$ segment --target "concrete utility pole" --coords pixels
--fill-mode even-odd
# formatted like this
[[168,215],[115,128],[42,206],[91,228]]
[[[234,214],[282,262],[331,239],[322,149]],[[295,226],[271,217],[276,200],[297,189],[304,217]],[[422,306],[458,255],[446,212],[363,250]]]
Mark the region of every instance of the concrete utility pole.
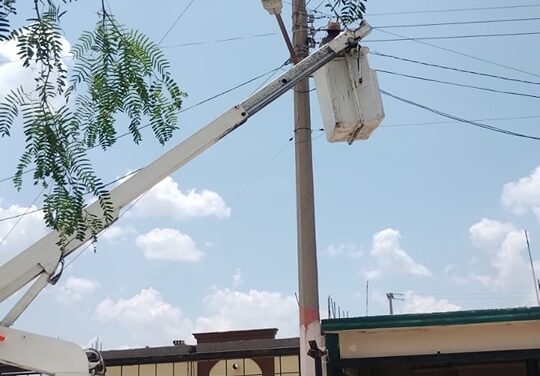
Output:
[[[300,349],[300,362],[301,374],[305,376],[311,376],[316,374],[314,362],[307,354],[309,349],[309,340],[315,340],[317,344],[321,345],[318,287],[318,276],[316,246],[312,155],[310,105],[309,98],[309,77],[298,83],[294,88],[295,144],[297,204],[297,231],[298,253],[299,291]],[[308,26],[305,0],[293,0],[292,7],[293,43],[295,54],[299,61],[309,55],[308,39]]]

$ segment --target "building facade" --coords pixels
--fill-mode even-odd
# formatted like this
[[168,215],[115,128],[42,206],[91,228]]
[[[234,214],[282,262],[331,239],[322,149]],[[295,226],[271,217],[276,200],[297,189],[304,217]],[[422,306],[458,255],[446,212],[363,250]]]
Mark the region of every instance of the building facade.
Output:
[[186,344],[182,341],[175,341],[173,346],[103,351],[103,356],[107,367],[106,376],[299,376],[299,343],[298,338],[276,339],[277,329],[259,329],[253,330],[204,333],[194,333],[197,342],[194,346]]
[[493,310],[465,311],[425,314],[414,314],[323,320],[322,327],[328,353],[326,368],[327,376],[531,376],[539,376],[540,352],[540,307]]

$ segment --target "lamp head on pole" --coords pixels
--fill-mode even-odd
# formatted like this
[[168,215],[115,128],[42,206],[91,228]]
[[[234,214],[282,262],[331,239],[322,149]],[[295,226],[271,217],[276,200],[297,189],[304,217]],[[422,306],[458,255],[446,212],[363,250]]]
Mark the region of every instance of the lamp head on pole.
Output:
[[261,0],[263,5],[264,9],[268,11],[270,15],[272,15],[281,14],[282,8],[282,1],[280,0]]

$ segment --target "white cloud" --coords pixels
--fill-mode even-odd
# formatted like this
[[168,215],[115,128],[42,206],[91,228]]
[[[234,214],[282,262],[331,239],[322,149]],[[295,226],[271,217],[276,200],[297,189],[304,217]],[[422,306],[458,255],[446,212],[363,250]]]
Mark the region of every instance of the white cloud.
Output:
[[171,177],[167,177],[146,194],[135,206],[132,211],[134,215],[147,217],[167,217],[177,220],[209,216],[222,219],[230,217],[231,210],[218,193],[208,190],[197,191],[193,189],[186,192],[182,192],[177,183]]
[[24,249],[43,236],[47,233],[43,218],[43,213],[40,211],[34,212],[37,208],[34,206],[28,207],[24,207],[17,205],[12,205],[6,208],[0,207],[0,218],[5,218],[22,215],[22,217],[12,219],[0,222],[0,262],[6,261],[18,252]]
[[28,69],[23,67],[20,59],[17,53],[18,49],[15,41],[6,42],[0,43],[0,54],[2,60],[6,60],[9,62],[0,65],[0,95],[4,95],[12,89],[21,86],[26,89],[31,89],[35,84],[32,77],[28,73]]
[[469,232],[471,241],[474,246],[479,249],[492,249],[500,244],[507,234],[510,231],[514,230],[514,226],[508,223],[504,223],[494,220],[482,218],[481,221],[473,225],[469,228]]
[[346,256],[352,258],[360,258],[364,252],[360,250],[353,244],[346,243],[348,244],[331,244],[326,248],[325,253],[331,257],[335,257]]
[[194,262],[199,261],[204,255],[203,251],[199,250],[195,242],[191,237],[176,230],[167,228],[163,229],[156,228],[145,234],[137,236],[135,242],[136,246],[143,250],[146,258],[150,259]]
[[134,228],[130,226],[126,227],[117,225],[113,225],[105,230],[99,235],[99,239],[113,243],[116,243],[121,241],[125,241],[129,236],[138,233]]
[[511,224],[504,223],[484,218],[479,222],[471,226],[469,230],[471,237],[471,242],[475,247],[489,251],[487,260],[478,262],[480,266],[488,265],[488,271],[476,271],[471,273],[466,279],[470,282],[478,282],[487,287],[500,291],[508,292],[514,290],[524,291],[529,283],[530,275],[530,268],[526,252],[526,242],[524,232],[520,230],[516,230]]
[[512,182],[505,184],[503,190],[501,197],[502,205],[514,213],[519,215],[524,214],[530,211],[534,213],[540,221],[540,165],[528,176]]
[[56,293],[57,299],[65,303],[70,303],[80,301],[86,296],[92,293],[99,287],[99,283],[97,281],[89,279],[70,276],[65,282],[60,285]]
[[400,233],[396,230],[389,228],[374,234],[371,254],[377,263],[377,267],[367,273],[367,278],[371,280],[384,276],[404,274],[409,274],[423,277],[432,275],[429,269],[425,266],[415,261],[401,246],[400,242],[401,238]]
[[526,243],[524,233],[520,231],[512,231],[507,234],[498,250],[496,255],[492,261],[493,266],[497,272],[496,276],[492,280],[493,285],[503,290],[507,290],[511,287],[527,281],[529,277],[530,269],[525,258]]
[[451,303],[446,299],[437,299],[432,296],[418,295],[410,292],[406,294],[403,310],[403,313],[424,313],[439,312],[456,311],[462,308],[458,305]]
[[152,346],[169,344],[174,339],[182,339],[192,343],[192,333],[197,332],[236,330],[255,328],[278,328],[280,337],[298,336],[298,306],[294,296],[285,296],[279,293],[253,290],[242,292],[229,289],[215,289],[214,292],[204,298],[203,303],[205,314],[194,320],[184,316],[181,309],[164,300],[160,292],[151,287],[142,290],[131,298],[114,300],[109,298],[102,301],[95,310],[95,319],[107,325],[114,323],[107,335],[123,339],[117,344],[111,344],[111,339],[103,338],[108,346],[126,345],[130,347],[147,345]]
[[[3,60],[7,60],[8,62],[0,65],[0,95],[3,95],[12,89],[21,86],[27,91],[30,91],[34,89],[35,85],[33,74],[29,74],[29,69],[35,72],[37,68],[35,63],[31,63],[29,68],[25,68],[22,66],[22,62],[18,54],[17,42],[12,40],[10,41],[0,43],[0,55]],[[65,38],[61,37],[63,62],[67,68],[72,62],[72,56],[69,51],[71,50],[71,45]],[[52,82],[57,79],[57,74],[51,77]]]
[[235,291],[230,289],[214,290],[214,293],[206,297],[204,301],[208,315],[197,319],[195,332],[234,330],[271,327],[279,328],[279,337],[298,336],[298,306],[294,296],[284,296],[280,293],[252,290],[245,292]]
[[129,343],[134,346],[139,345],[167,345],[174,339],[186,339],[191,338],[192,322],[183,316],[181,309],[173,306],[164,300],[160,293],[152,288],[142,290],[130,299],[120,299],[116,300],[106,299],[99,304],[95,312],[97,320],[108,323],[115,322],[123,330],[123,343]]
[[232,282],[233,287],[237,287],[243,284],[244,282],[242,278],[242,270],[239,268],[238,268],[233,275],[233,284]]

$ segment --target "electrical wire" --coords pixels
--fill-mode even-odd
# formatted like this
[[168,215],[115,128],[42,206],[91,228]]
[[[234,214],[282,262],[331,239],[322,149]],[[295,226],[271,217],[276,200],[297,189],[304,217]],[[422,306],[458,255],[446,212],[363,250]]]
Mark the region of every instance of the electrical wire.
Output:
[[416,14],[435,13],[463,12],[473,11],[496,10],[511,9],[540,7],[540,4],[527,4],[523,5],[517,5],[501,6],[485,7],[463,8],[440,9],[436,10],[422,10],[410,11],[396,12],[374,13],[370,13],[366,16],[377,16],[400,15]]
[[[43,210],[43,208],[42,208],[37,209],[29,211],[30,207],[34,205],[37,200],[42,194],[44,190],[44,188],[40,193],[34,200],[26,212],[20,214],[2,218],[0,218],[0,222],[3,222],[15,219],[19,219],[23,217]],[[109,182],[104,185],[104,187],[107,187],[112,185],[122,180],[127,178],[143,169],[141,168],[140,168],[136,170],[128,173]]]
[[388,74],[419,80],[438,83],[460,87],[468,88],[485,91],[502,94],[535,98],[540,98],[540,96],[532,94],[500,90],[478,86],[459,83],[454,82],[435,79],[407,74],[391,71],[379,69],[375,69],[375,71]]
[[[540,17],[536,17],[532,18],[508,19],[486,20],[466,21],[437,23],[419,24],[410,24],[373,26],[373,30],[379,30],[393,28],[422,27],[440,26],[455,25],[474,24],[497,23],[508,22],[529,21],[540,20]],[[249,40],[254,39],[280,35],[279,33],[273,32],[266,32],[268,33],[263,33],[246,36],[238,36],[212,40],[187,42],[183,43],[161,46],[160,47],[164,49],[169,49],[194,46],[203,45],[223,43],[235,41]],[[522,35],[520,34],[485,34],[487,35],[471,36],[472,37],[481,37]],[[0,64],[16,63],[20,62],[20,60],[1,60]],[[433,37],[433,39],[450,39],[459,38],[461,37],[447,36],[441,37]],[[398,39],[380,40],[383,41],[395,41],[408,40],[411,38],[403,37],[403,39]],[[62,58],[68,58],[72,57],[71,55],[67,55]],[[320,28],[316,31],[320,31],[325,28]]]
[[190,0],[190,1],[186,6],[181,12],[169,28],[158,42],[157,45],[159,46],[172,31],[177,24],[189,9],[194,2],[196,0]]
[[30,209],[37,201],[41,196],[45,190],[47,188],[43,187],[41,191],[36,196],[30,205],[26,209],[24,213],[20,216],[16,217],[17,220],[6,234],[7,235],[3,236],[0,242],[0,247],[5,244],[6,241],[14,231],[20,223],[22,220],[24,215],[25,216],[34,213],[41,210],[42,209],[36,210],[30,210]]
[[28,215],[38,212],[42,210],[41,208],[33,210],[29,211],[28,211],[24,213],[7,217],[1,218],[0,217],[0,222],[3,222],[15,219],[21,218]]
[[529,135],[524,134],[496,127],[475,121],[466,119],[456,116],[437,110],[425,105],[420,104],[411,100],[400,97],[389,92],[381,89],[380,92],[385,95],[405,103],[425,110],[446,118],[448,118],[459,122],[468,124],[484,129],[503,134],[512,136],[540,141],[540,137]]
[[321,1],[317,6],[312,9],[311,10],[311,11],[316,12],[317,12],[317,10],[328,0],[321,0]]
[[272,72],[268,72],[272,74],[268,76],[251,94],[253,94],[260,90],[262,87],[266,85],[269,81],[275,77],[275,76],[279,71],[281,69],[285,66],[290,63],[290,60],[287,60],[287,61],[283,63],[281,67],[277,68]]
[[[466,21],[437,23],[421,24],[390,25],[374,26],[373,29],[399,28],[416,27],[441,26],[454,25],[475,24],[496,23],[511,22],[536,21],[540,20],[540,17],[535,17],[533,18],[505,19],[489,20]],[[269,33],[263,33],[246,36],[231,37],[206,41],[200,41],[188,42],[171,45],[162,46],[162,48],[168,49],[192,46],[204,45],[222,43],[228,42],[254,39],[279,35],[279,33],[267,32]]]
[[247,36],[232,37],[213,40],[206,41],[190,42],[183,43],[171,45],[162,46],[161,48],[167,49],[191,46],[211,44],[223,43],[227,42],[253,39],[266,37],[279,35],[278,33],[273,32],[269,33],[264,33]]
[[[445,9],[423,10],[410,11],[396,12],[372,13],[367,12],[365,15],[366,18],[383,16],[404,15],[420,14],[439,13],[462,12],[476,11],[493,10],[515,9],[540,7],[540,4],[527,4],[523,5],[502,6],[488,7],[460,8]],[[312,9],[307,10],[311,12],[317,13],[327,18],[332,18],[336,16],[325,12],[319,11],[318,8],[326,1],[323,0],[319,6]]]
[[[289,139],[271,158],[255,175],[252,179],[251,178],[231,202],[229,206],[232,208],[255,182],[259,179],[270,166],[283,152],[291,144]],[[147,288],[153,286],[178,263],[178,261],[172,260],[147,284]],[[119,318],[129,307],[125,306],[107,322],[93,335],[89,338],[95,337],[100,334]],[[218,221],[218,219],[214,219],[196,236],[199,238],[206,234]],[[77,257],[81,255],[85,250],[89,248],[89,244],[85,249],[80,252]],[[125,214],[135,203],[134,203],[123,213]]]
[[[288,62],[285,62],[280,66],[246,81],[231,88],[221,92],[211,97],[201,101],[189,107],[184,109],[179,112],[185,112],[201,105],[219,97],[229,93],[256,80],[261,78],[282,68]],[[0,222],[3,222],[11,220],[20,218],[34,213],[43,210],[41,209],[36,209],[22,214],[1,218],[0,217]],[[138,169],[114,180],[110,182],[105,185],[106,187],[118,182],[119,181],[128,177],[139,171],[141,169]],[[127,136],[131,134],[130,132],[127,132],[117,137],[119,139]],[[150,124],[148,124],[139,128],[141,130],[150,126]],[[14,176],[7,178],[3,179],[2,181],[10,180]],[[88,149],[90,150],[97,147],[98,146]]]
[[[387,39],[371,39],[373,40],[366,39],[365,42],[373,43],[386,42],[397,42],[411,40],[421,41],[426,40],[439,40],[460,39],[481,38],[502,37],[521,36],[540,35],[540,31],[538,32],[523,32],[509,33],[487,34],[476,34],[462,35],[440,36],[418,37],[411,37]],[[376,30],[382,31],[380,28]]]
[[540,75],[535,73],[530,72],[507,65],[491,61],[487,59],[482,58],[472,55],[461,52],[450,48],[444,47],[413,38],[410,38],[403,35],[385,30],[380,29],[376,31],[395,36],[427,46],[448,52],[461,56],[466,57],[489,64],[496,66],[501,67],[518,72],[530,75],[537,77],[540,77]]
[[393,55],[382,53],[375,51],[369,51],[370,54],[378,56],[390,58],[411,63],[419,64],[432,67],[449,70],[481,76],[499,79],[509,81],[536,85],[540,85],[540,82],[524,80],[497,75],[480,72],[469,70],[452,67],[438,64],[429,63],[417,60],[406,58],[400,57]]
[[[418,126],[444,125],[452,124],[460,121],[453,120],[451,121],[438,121],[422,122],[406,123],[382,124],[379,128],[400,128]],[[540,115],[531,115],[533,116],[509,117],[489,118],[485,118],[471,119],[474,121],[501,121],[518,120],[522,120],[539,119]]]
[[[287,64],[287,61],[278,67],[243,82],[229,89],[225,90],[210,97],[181,110],[179,113],[183,113],[204,104],[220,97],[251,83],[269,74],[277,71]],[[132,134],[129,132],[125,132],[117,137],[117,139],[121,139]],[[2,183],[13,179],[14,175],[1,179],[0,178],[0,183]],[[139,130],[142,130],[146,128],[150,127],[150,123],[140,127]],[[30,169],[23,172],[23,174],[27,174],[31,172],[36,169]],[[99,144],[88,149],[88,151],[99,147]]]
[[463,21],[449,22],[435,23],[413,24],[384,25],[382,26],[374,26],[373,29],[401,28],[420,27],[446,26],[453,25],[464,25],[479,24],[500,23],[517,22],[532,21],[536,21],[540,20],[540,17],[534,17],[530,18],[506,19],[487,20],[471,21]]

